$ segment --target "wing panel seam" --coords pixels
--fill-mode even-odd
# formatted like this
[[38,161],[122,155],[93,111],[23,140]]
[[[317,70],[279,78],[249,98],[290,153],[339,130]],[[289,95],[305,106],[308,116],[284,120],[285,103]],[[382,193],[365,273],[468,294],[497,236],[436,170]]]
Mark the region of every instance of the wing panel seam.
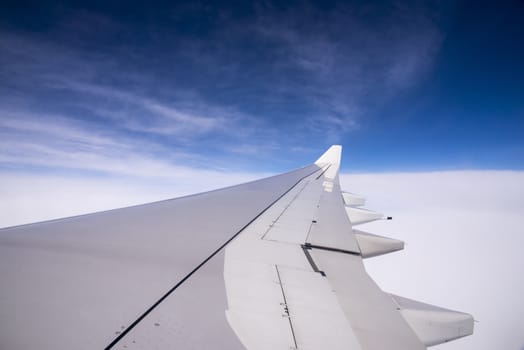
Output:
[[294,349],[298,349],[296,338],[291,318],[289,311],[289,307],[287,301],[281,279],[279,270],[277,265],[275,265],[275,268],[277,275],[281,291],[284,303],[284,308],[286,315],[285,315],[287,318],[289,322],[291,332],[294,344]]
[[106,347],[103,349],[107,350],[111,349],[150,313],[190,277],[212,258],[217,254],[252,223],[283,197],[293,189],[306,178],[322,170],[323,169],[317,169],[300,178],[296,183],[283,193],[259,213],[250,221],[205,259],[184,277],[160,298],[121,333]]
[[343,253],[353,255],[360,256],[362,255],[358,252],[351,251],[343,249],[329,247],[323,246],[315,245],[308,243],[306,243],[302,246],[306,249],[317,249],[335,252]]

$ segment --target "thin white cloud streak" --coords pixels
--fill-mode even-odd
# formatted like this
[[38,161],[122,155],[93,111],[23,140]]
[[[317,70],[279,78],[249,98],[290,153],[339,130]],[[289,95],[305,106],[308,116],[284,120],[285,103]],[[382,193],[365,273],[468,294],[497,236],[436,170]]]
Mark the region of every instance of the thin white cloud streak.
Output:
[[[124,176],[166,178],[179,179],[189,177],[195,173],[194,169],[184,164],[187,159],[187,155],[153,143],[126,136],[112,130],[107,130],[100,126],[65,118],[53,116],[46,116],[43,121],[40,114],[4,114],[5,118],[0,119],[0,162],[6,166],[16,167],[23,166],[47,168],[56,172],[60,169],[74,169],[95,171],[100,173]],[[206,171],[195,171],[200,175]],[[210,172],[210,177],[215,174]]]
[[[45,169],[57,173],[70,169],[82,171],[89,171],[101,174],[117,176],[150,178],[189,179],[193,173],[204,174],[206,170],[195,170],[199,165],[219,170],[233,166],[225,159],[215,159],[205,155],[199,156],[195,153],[201,149],[188,147],[193,153],[189,154],[182,148],[165,145],[149,138],[138,137],[103,123],[96,123],[85,121],[76,117],[69,118],[59,115],[4,110],[0,109],[0,163],[6,169],[20,168],[33,169]],[[239,142],[233,145],[229,144],[221,145],[222,149],[232,154],[259,155],[264,151],[276,149],[274,143],[268,142],[262,147]],[[209,171],[209,177],[215,176],[215,172]],[[241,132],[242,130],[235,129],[231,132]],[[165,110],[169,114],[172,110]]]
[[[7,137],[10,132],[26,134],[30,139],[34,139],[35,137],[46,138],[53,140],[61,139],[68,140],[81,144],[96,146],[118,146],[119,144],[108,135],[102,136],[100,130],[93,130],[90,125],[61,116],[49,115],[38,113],[11,112],[0,109],[0,130],[3,129],[2,133]],[[91,131],[87,131],[91,128]]]
[[120,88],[91,83],[82,83],[66,77],[58,76],[49,85],[54,88],[64,88],[82,94],[87,94],[100,100],[110,98],[113,106],[120,104],[130,105],[134,108],[111,108],[101,103],[93,105],[92,101],[87,103],[77,102],[77,104],[99,116],[110,119],[114,119],[120,122],[120,127],[134,131],[163,135],[176,136],[179,140],[196,139],[205,134],[213,133],[224,134],[229,136],[250,135],[254,129],[255,118],[235,110],[209,104],[204,101],[197,95],[191,93],[191,101],[180,100],[176,96],[171,103],[166,103],[137,92],[127,91]]

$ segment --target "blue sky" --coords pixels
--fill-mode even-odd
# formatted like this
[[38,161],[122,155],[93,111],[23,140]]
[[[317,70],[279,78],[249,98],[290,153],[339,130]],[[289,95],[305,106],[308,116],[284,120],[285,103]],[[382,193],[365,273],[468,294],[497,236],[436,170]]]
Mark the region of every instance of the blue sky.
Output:
[[128,176],[175,172],[190,169],[209,169],[218,171],[277,172],[308,164],[334,142],[345,146],[343,170],[357,172],[414,171],[470,169],[524,169],[524,34],[522,1],[490,2],[325,2],[293,1],[286,4],[241,1],[224,3],[125,2],[101,3],[42,2],[33,4],[3,2],[0,9],[0,164],[2,171]]

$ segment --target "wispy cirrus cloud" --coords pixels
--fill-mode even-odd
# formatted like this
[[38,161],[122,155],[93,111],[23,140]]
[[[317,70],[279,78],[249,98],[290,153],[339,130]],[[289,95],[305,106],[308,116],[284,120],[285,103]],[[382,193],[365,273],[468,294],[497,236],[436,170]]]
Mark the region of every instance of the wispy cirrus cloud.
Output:
[[[51,127],[57,130],[74,125],[77,137],[75,143],[80,144],[80,130],[87,131],[82,137],[84,155],[99,149],[100,134],[125,146],[105,153],[124,160],[124,149],[146,156],[191,153],[214,162],[218,153],[226,159],[241,156],[247,161],[256,156],[260,161],[274,158],[278,149],[292,149],[300,157],[316,154],[308,145],[336,143],[366,122],[375,109],[396,94],[417,84],[431,68],[442,38],[438,24],[424,5],[413,5],[410,11],[395,3],[388,5],[388,11],[380,11],[379,5],[339,4],[321,9],[316,4],[305,2],[300,6],[275,6],[269,3],[256,3],[242,16],[230,9],[174,5],[166,12],[153,13],[154,20],[135,23],[126,18],[84,9],[71,9],[66,16],[57,16],[46,32],[1,29],[0,56],[0,118],[7,120],[20,119],[16,133],[19,141],[26,138],[28,144],[38,140],[41,149],[58,149],[59,137],[45,139]],[[196,16],[201,29],[187,30],[187,21]],[[37,135],[38,126],[28,131],[28,125],[42,124],[41,135]],[[139,152],[132,144],[145,145]],[[20,145],[28,155],[30,146]],[[94,147],[87,147],[91,136]]]
[[[209,172],[208,176],[216,176],[215,172],[222,168],[221,162],[213,162],[194,154],[176,150],[150,140],[137,138],[113,129],[107,129],[97,124],[58,116],[15,112],[9,113],[3,112],[4,118],[0,118],[0,161],[4,169],[29,169],[38,168],[58,171],[66,169],[91,172],[113,176],[148,178],[164,178],[189,180],[193,174],[205,174]],[[209,170],[200,169],[204,163]]]
[[52,88],[64,89],[88,96],[94,99],[103,100],[94,106],[88,102],[78,101],[74,103],[100,117],[116,120],[121,128],[148,133],[166,135],[177,136],[185,140],[198,138],[204,134],[212,132],[227,134],[233,130],[240,131],[245,135],[250,132],[250,125],[255,124],[255,119],[238,111],[206,103],[198,95],[193,94],[190,101],[185,100],[175,97],[169,102],[138,92],[128,91],[119,87],[113,87],[88,83],[83,83],[60,77],[52,83]]
[[381,5],[370,3],[365,5],[337,3],[330,12],[319,18],[317,9],[307,2],[299,12],[292,8],[282,12],[271,9],[259,18],[256,29],[260,36],[276,44],[279,49],[280,66],[285,70],[298,70],[307,77],[307,85],[300,77],[292,82],[282,81],[281,90],[298,90],[307,97],[318,114],[311,115],[310,126],[318,129],[320,122],[341,134],[356,129],[371,111],[399,93],[416,85],[430,72],[443,39],[443,34],[429,8],[424,5],[396,3],[385,5],[388,10],[377,16],[374,11],[380,12]]

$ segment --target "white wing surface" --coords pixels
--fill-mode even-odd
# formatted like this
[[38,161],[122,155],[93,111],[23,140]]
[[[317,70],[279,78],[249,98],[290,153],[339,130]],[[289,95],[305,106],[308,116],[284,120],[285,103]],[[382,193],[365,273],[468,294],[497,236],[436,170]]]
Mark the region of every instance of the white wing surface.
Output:
[[472,333],[473,321],[470,315],[438,308],[382,292],[365,271],[361,259],[402,249],[403,242],[352,229],[350,210],[365,204],[362,197],[341,191],[338,179],[341,146],[332,146],[315,164],[278,176],[206,193],[138,206],[0,230],[0,349],[7,349],[125,349],[201,349],[206,348],[229,349],[420,349]]

